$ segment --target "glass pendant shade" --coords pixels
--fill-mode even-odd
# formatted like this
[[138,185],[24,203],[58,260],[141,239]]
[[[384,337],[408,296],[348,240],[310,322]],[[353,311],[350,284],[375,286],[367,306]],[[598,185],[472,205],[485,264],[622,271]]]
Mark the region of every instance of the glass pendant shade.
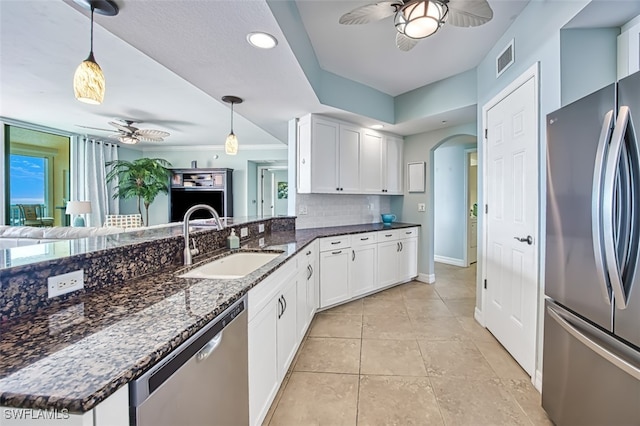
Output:
[[105,79],[100,66],[96,63],[92,51],[88,58],[79,65],[75,72],[73,81],[74,93],[77,100],[90,104],[98,105],[103,102],[105,90]]
[[236,155],[238,150],[238,140],[236,136],[232,131],[227,137],[225,143],[225,153],[229,155]]
[[436,0],[415,0],[408,3],[396,14],[395,21],[396,29],[401,33],[410,38],[417,39],[425,38],[435,33],[442,25],[445,22],[448,11],[448,7],[444,4]]

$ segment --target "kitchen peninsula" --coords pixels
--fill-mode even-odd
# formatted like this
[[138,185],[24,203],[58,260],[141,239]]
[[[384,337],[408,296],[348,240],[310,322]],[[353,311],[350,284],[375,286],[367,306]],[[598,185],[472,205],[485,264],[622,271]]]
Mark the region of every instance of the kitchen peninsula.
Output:
[[[243,278],[223,280],[180,278],[179,274],[229,253],[223,247],[230,230],[199,230],[192,234],[199,249],[211,248],[206,254],[195,258],[193,266],[185,267],[179,262],[183,242],[179,227],[144,231],[135,236],[123,234],[75,241],[72,245],[78,249],[66,257],[53,256],[45,261],[4,267],[0,272],[2,287],[2,320],[0,327],[0,406],[48,410],[61,410],[89,420],[89,424],[101,425],[111,423],[113,416],[104,421],[100,407],[108,406],[110,412],[119,411],[121,424],[128,424],[128,383],[137,378],[239,299],[249,293],[250,328],[252,312],[251,289],[258,290],[285,268],[296,268],[301,281],[308,282],[310,266],[302,257],[318,246],[314,253],[319,254],[326,243],[330,248],[336,237],[341,237],[333,253],[363,243],[360,238],[389,236],[385,246],[393,246],[396,253],[401,253],[403,232],[416,233],[407,237],[406,242],[417,236],[417,225],[397,223],[388,226],[374,224],[295,230],[295,217],[260,220],[233,220],[235,229],[247,227],[248,235],[241,240],[241,250],[280,252],[276,258]],[[46,302],[45,278],[78,267],[85,270],[85,290],[60,297],[53,302]],[[385,288],[379,287],[360,293],[349,292],[326,307]],[[257,407],[271,404],[267,394],[267,399],[250,403],[257,408],[252,412],[252,424],[262,416]],[[309,292],[305,300],[315,300],[315,306],[307,313],[312,317],[322,300]],[[409,271],[397,278],[417,275],[417,271]]]

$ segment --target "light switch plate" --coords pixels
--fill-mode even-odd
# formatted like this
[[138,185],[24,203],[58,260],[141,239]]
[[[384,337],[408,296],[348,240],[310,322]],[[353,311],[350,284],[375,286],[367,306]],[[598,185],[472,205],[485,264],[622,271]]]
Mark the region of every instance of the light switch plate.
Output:
[[418,203],[418,211],[421,212],[425,212],[426,210],[426,204],[424,203]]

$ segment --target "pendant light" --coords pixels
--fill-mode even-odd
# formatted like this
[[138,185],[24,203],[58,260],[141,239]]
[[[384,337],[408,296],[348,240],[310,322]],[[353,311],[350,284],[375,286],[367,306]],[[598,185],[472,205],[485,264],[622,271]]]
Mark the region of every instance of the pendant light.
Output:
[[446,3],[440,0],[412,0],[405,3],[396,14],[395,20],[395,24],[397,31],[406,36],[413,39],[421,39],[432,35],[445,23],[448,13],[448,7]]
[[243,102],[243,99],[236,96],[227,95],[222,97],[222,101],[226,102],[231,104],[231,129],[230,133],[227,137],[225,143],[225,153],[229,155],[236,155],[238,150],[238,141],[236,136],[233,131],[233,105],[238,104]]
[[86,60],[81,63],[77,68],[75,72],[73,81],[74,93],[77,100],[87,103],[97,105],[102,104],[105,91],[105,79],[101,69],[95,60],[93,52],[93,37],[94,11],[100,14],[108,16],[113,16],[117,15],[119,9],[116,3],[111,0],[73,0],[83,7],[91,10],[91,22],[90,53]]

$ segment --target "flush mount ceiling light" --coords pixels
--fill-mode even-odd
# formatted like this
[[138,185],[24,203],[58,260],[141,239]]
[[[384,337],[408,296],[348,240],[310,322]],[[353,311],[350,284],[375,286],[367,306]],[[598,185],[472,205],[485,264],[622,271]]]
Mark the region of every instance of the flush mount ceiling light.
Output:
[[252,32],[247,35],[247,41],[253,46],[257,48],[265,49],[269,49],[273,48],[277,45],[277,41],[275,37],[270,34],[262,32]]
[[225,153],[229,155],[236,155],[238,150],[238,141],[236,136],[233,131],[233,105],[238,104],[243,102],[243,99],[236,96],[227,95],[222,97],[222,101],[226,102],[231,104],[231,129],[230,133],[227,137],[225,143]]
[[111,0],[73,0],[79,5],[91,11],[91,21],[90,52],[87,58],[77,68],[75,72],[73,81],[74,93],[77,100],[87,103],[97,105],[103,102],[105,90],[105,79],[101,69],[95,60],[93,52],[93,20],[94,11],[100,14],[108,16],[113,16],[117,15],[119,10],[117,4]]
[[493,12],[487,0],[380,0],[375,3],[360,6],[341,16],[338,23],[348,25],[363,24],[384,19],[393,16],[396,30],[396,46],[403,51],[409,51],[422,39],[434,34],[446,22],[450,25],[460,27],[473,27],[485,24],[493,18]]

